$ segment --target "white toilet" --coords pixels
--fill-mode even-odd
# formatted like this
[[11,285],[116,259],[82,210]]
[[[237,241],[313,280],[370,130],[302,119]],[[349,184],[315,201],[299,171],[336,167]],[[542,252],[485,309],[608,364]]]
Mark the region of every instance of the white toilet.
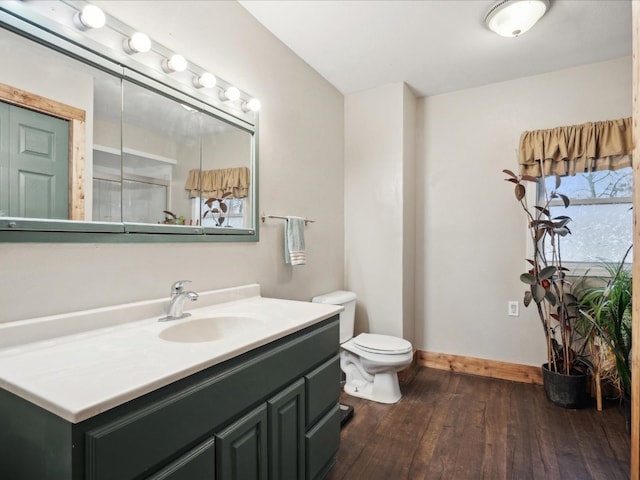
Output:
[[353,396],[388,404],[397,402],[401,397],[397,373],[411,364],[413,357],[413,351],[411,343],[401,338],[385,335],[363,333],[353,338],[355,314],[356,295],[352,292],[344,291],[336,291],[312,298],[312,302],[344,306],[345,310],[340,315],[340,366],[346,377],[344,391]]

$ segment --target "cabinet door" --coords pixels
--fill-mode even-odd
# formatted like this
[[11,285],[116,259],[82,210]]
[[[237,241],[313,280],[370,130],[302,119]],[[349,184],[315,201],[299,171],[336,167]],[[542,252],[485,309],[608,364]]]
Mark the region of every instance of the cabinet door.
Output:
[[300,379],[267,402],[268,408],[269,450],[269,462],[270,480],[304,480],[305,464],[305,386],[304,379]]
[[267,408],[265,404],[257,408],[216,435],[216,451],[218,480],[267,480],[268,471],[267,450]]
[[316,480],[324,478],[335,462],[336,454],[338,450],[340,441],[340,413],[339,406],[336,404],[324,417],[320,419],[312,429],[307,432],[306,437],[307,460],[306,460],[307,480]]
[[65,120],[14,106],[9,109],[9,202],[8,215],[20,217],[69,219],[69,123]]
[[148,480],[215,480],[215,440],[211,438],[181,457],[177,460],[148,478]]

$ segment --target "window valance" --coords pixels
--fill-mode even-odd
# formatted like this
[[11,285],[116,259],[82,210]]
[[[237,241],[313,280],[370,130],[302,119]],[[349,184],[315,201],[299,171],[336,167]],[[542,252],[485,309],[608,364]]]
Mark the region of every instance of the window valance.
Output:
[[196,169],[190,170],[185,185],[185,189],[189,191],[190,198],[200,196],[204,198],[221,198],[223,194],[230,193],[236,198],[244,198],[248,195],[250,180],[250,171],[248,167],[240,167],[236,168],[231,168],[211,170],[202,170]]
[[520,174],[533,176],[550,175],[571,175],[582,172],[602,170],[614,170],[630,166],[633,146],[631,117],[614,120],[585,123],[581,125],[567,126],[544,130],[526,131],[521,135],[519,149]]

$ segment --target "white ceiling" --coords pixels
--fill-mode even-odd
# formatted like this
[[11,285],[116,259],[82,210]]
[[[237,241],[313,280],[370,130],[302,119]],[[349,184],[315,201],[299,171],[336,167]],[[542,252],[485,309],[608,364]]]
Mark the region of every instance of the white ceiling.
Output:
[[239,0],[240,4],[277,37],[345,95],[391,83],[406,82],[418,96],[428,96],[631,55],[632,38],[631,19],[631,0],[551,0],[551,8],[533,29],[517,38],[503,38],[488,30],[483,21],[485,14],[496,2],[491,0],[297,0]]

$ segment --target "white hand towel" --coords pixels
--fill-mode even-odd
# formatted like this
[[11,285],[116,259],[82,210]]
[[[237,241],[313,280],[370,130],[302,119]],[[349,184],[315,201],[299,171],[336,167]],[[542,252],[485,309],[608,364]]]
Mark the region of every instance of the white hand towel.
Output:
[[300,217],[287,216],[285,223],[285,233],[284,237],[285,245],[285,263],[290,264],[293,266],[306,264],[306,260],[304,236],[305,219]]

